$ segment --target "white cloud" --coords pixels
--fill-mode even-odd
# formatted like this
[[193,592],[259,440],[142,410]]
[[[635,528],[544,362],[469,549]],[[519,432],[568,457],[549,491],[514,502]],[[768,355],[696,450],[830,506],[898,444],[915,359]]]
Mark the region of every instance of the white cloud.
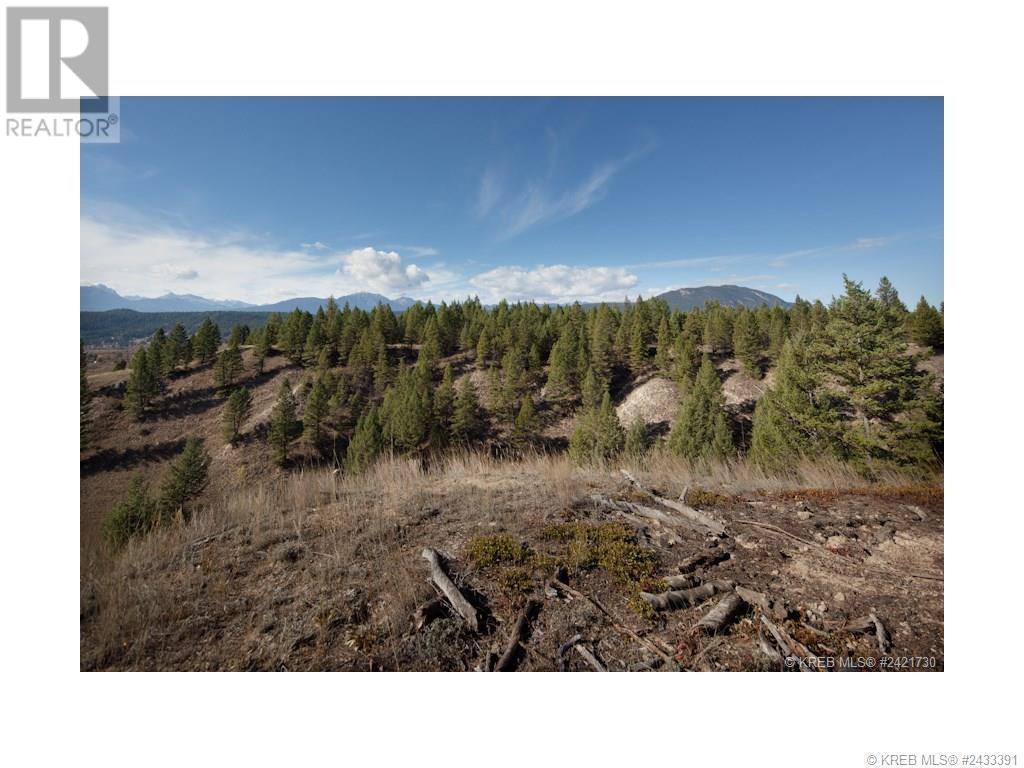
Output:
[[403,292],[413,290],[422,286],[429,281],[430,277],[426,272],[414,264],[403,265],[402,257],[395,251],[382,251],[369,247],[351,251],[341,256],[343,272],[371,290],[377,292],[387,294],[397,291]]
[[470,280],[471,285],[483,292],[486,301],[493,301],[503,298],[511,300],[535,300],[541,302],[602,301],[621,300],[626,292],[634,287],[638,280],[635,275],[620,267],[574,267],[566,265],[540,266],[530,269],[514,266],[502,266],[477,275]]
[[172,290],[179,281],[189,281],[189,291],[213,299],[234,299],[258,304],[278,301],[288,297],[341,295],[361,291],[372,291],[394,296],[403,291],[419,298],[454,289],[461,281],[460,275],[446,269],[432,267],[429,274],[414,263],[406,263],[398,252],[363,248],[342,253],[326,248],[283,249],[248,233],[208,234],[150,219],[135,212],[110,210],[109,215],[87,214],[81,217],[80,281],[84,284],[104,283],[124,295],[157,296]]
[[319,241],[316,241],[312,243],[300,243],[301,247],[305,249],[320,250],[324,250],[328,248],[327,245]]

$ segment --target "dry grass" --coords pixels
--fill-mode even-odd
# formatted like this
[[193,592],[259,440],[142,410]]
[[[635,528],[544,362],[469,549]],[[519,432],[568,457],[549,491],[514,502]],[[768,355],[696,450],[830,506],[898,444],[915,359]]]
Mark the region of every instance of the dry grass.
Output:
[[[409,633],[409,619],[418,604],[432,596],[418,551],[429,544],[452,559],[455,579],[474,572],[466,545],[476,537],[505,534],[537,544],[545,527],[574,519],[581,502],[596,492],[610,495],[627,491],[616,466],[578,468],[563,456],[533,455],[519,461],[502,461],[474,452],[449,455],[427,467],[404,458],[385,458],[361,476],[334,475],[330,470],[299,471],[219,492],[190,519],[131,542],[108,568],[86,571],[81,582],[82,668],[278,669],[283,668],[356,669],[450,668],[452,660],[435,658],[438,651],[430,636]],[[872,490],[892,501],[941,498],[941,486],[921,484],[917,477],[893,476],[874,487],[842,465],[802,465],[787,479],[768,477],[742,462],[700,467],[657,454],[630,467],[645,484],[675,498],[687,487],[725,499],[744,494],[831,493]],[[524,571],[506,584],[495,584],[490,608],[500,612],[510,604],[499,596],[530,588],[532,574]],[[625,609],[631,590],[616,587],[614,578],[609,584]]]

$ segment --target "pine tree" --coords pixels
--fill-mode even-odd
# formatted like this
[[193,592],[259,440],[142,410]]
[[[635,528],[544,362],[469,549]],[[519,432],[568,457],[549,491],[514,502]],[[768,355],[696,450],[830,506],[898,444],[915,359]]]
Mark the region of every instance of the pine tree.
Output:
[[303,425],[306,436],[314,445],[319,444],[322,430],[323,424],[329,413],[329,392],[322,378],[317,378],[307,398],[303,416]]
[[922,296],[915,308],[914,312],[910,315],[909,322],[911,339],[920,346],[938,352],[942,350],[944,342],[943,316]]
[[906,305],[901,300],[897,291],[887,277],[883,275],[876,290],[876,296],[890,324],[894,327],[898,327],[904,324],[907,318],[908,312]]
[[207,485],[210,457],[203,447],[202,441],[196,437],[188,437],[182,452],[171,465],[161,485],[159,497],[160,516],[162,521],[167,522],[180,512],[187,513],[186,502],[197,498]]
[[515,418],[514,423],[513,432],[516,438],[523,441],[528,441],[532,440],[537,429],[538,423],[537,416],[532,396],[527,393],[523,398],[518,412]]
[[928,413],[936,413],[930,377],[918,368],[918,358],[909,354],[902,329],[893,326],[880,302],[858,283],[844,276],[845,294],[833,301],[824,329],[817,336],[812,352],[822,363],[824,372],[840,385],[853,409],[856,425],[847,433],[846,442],[858,459],[874,458],[901,461],[913,461],[925,452],[918,439],[904,443],[910,437],[901,422],[909,418],[915,422],[914,434],[920,436],[934,434]]
[[749,311],[741,311],[735,321],[733,333],[733,345],[736,356],[742,364],[745,371],[754,378],[760,379],[761,375],[760,359],[762,348],[762,341],[755,318]]
[[282,466],[287,462],[290,447],[300,435],[302,428],[296,417],[297,408],[289,380],[285,378],[280,385],[275,405],[272,412],[268,440],[274,451],[275,461]]
[[125,404],[131,411],[136,419],[140,419],[156,394],[158,386],[157,379],[152,369],[150,358],[143,346],[137,350],[131,361],[131,371],[126,389]]
[[264,328],[256,337],[254,347],[254,351],[257,373],[263,373],[265,361],[270,351],[270,334],[268,329]]
[[223,414],[223,432],[225,437],[230,443],[234,443],[239,439],[241,427],[249,416],[252,408],[252,397],[250,391],[244,387],[240,387],[231,394],[224,407]]
[[843,420],[839,401],[822,386],[822,378],[808,351],[806,337],[798,336],[784,345],[774,376],[773,384],[758,401],[754,412],[750,454],[751,460],[766,470],[781,471],[794,466],[803,458],[842,457],[844,451],[842,443]]
[[672,452],[692,461],[728,458],[733,449],[731,435],[723,406],[724,402],[721,386],[716,370],[709,357],[705,356],[693,386],[688,394],[684,396],[676,423],[669,438],[669,447]]
[[166,353],[168,366],[168,370],[172,370],[188,363],[192,356],[188,336],[184,326],[180,323],[176,323],[172,329],[167,341],[167,346]]
[[359,474],[367,470],[374,462],[380,454],[383,448],[383,438],[378,409],[373,406],[362,413],[358,420],[346,453],[346,470],[353,474]]
[[226,390],[233,386],[243,370],[243,361],[241,351],[237,343],[231,343],[218,355],[215,367],[215,385],[222,390]]
[[593,319],[593,326],[591,334],[591,364],[600,378],[610,380],[615,360],[614,340],[616,331],[614,313],[606,304],[600,304]]
[[671,367],[671,358],[670,354],[671,344],[671,338],[669,326],[667,318],[663,317],[658,328],[656,343],[655,364],[658,370],[664,374],[669,375]]
[[647,342],[644,325],[635,318],[630,331],[629,350],[629,358],[630,368],[634,375],[640,374],[646,362],[647,356]]
[[487,365],[492,352],[490,335],[485,327],[481,332],[477,343],[476,350],[475,363],[477,368],[483,368]]
[[452,419],[452,440],[455,444],[466,446],[482,437],[483,425],[480,413],[480,407],[475,388],[468,376],[463,379],[456,398],[454,413]]
[[104,538],[112,548],[119,549],[128,543],[131,538],[143,535],[153,528],[158,520],[158,501],[151,496],[148,485],[139,473],[131,478],[127,493],[124,498],[118,501],[104,520],[103,527]]
[[691,336],[686,334],[681,334],[677,339],[675,347],[675,358],[673,364],[673,372],[672,376],[682,389],[687,390],[693,383],[701,363],[701,355]]
[[453,373],[450,365],[446,365],[444,371],[441,382],[434,393],[433,414],[433,431],[431,435],[431,442],[434,447],[443,447],[448,444],[450,436],[456,396],[453,380]]
[[615,457],[621,452],[625,437],[608,392],[605,392],[599,406],[583,410],[577,420],[577,425],[570,438],[569,451],[571,458],[576,462],[581,464],[604,461]]
[[207,316],[197,330],[192,344],[193,354],[201,364],[207,364],[213,362],[221,342],[221,336],[218,326]]
[[417,374],[417,369],[400,366],[395,384],[386,391],[380,410],[380,420],[385,442],[395,448],[407,451],[417,449],[430,434],[433,404],[429,386]]
[[596,410],[600,405],[602,397],[607,391],[607,386],[606,382],[601,380],[596,371],[591,367],[587,372],[582,389],[582,409],[585,411]]

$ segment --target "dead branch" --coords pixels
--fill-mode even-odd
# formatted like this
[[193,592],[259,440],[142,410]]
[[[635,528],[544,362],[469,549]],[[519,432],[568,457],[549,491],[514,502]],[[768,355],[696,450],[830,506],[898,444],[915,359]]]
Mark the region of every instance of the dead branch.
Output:
[[474,632],[479,632],[479,625],[477,613],[475,609],[451,580],[445,572],[442,566],[437,552],[430,548],[425,548],[422,552],[422,556],[430,564],[432,580],[443,593],[453,607],[466,622],[467,626]]
[[795,658],[801,671],[813,671],[804,660],[814,655],[807,648],[789,635],[786,631],[769,620],[763,613],[760,620],[777,643],[785,658]]
[[743,599],[733,591],[724,597],[696,624],[694,631],[701,631],[711,634],[718,634],[738,614],[744,603]]
[[770,615],[779,620],[786,618],[788,614],[783,601],[771,598],[760,592],[738,585],[735,589],[736,593],[746,602],[759,608],[765,614]]
[[581,643],[577,643],[574,647],[577,652],[598,672],[607,672],[607,669],[587,647]]
[[531,617],[534,611],[538,609],[541,604],[537,601],[532,599],[527,602],[514,627],[504,652],[493,668],[497,672],[510,670],[521,647],[521,642],[528,628]]
[[868,615],[851,620],[846,628],[849,632],[857,634],[863,634],[872,633],[875,635],[879,648],[882,653],[887,653],[892,646],[891,636],[882,622],[873,611]]
[[688,608],[721,592],[733,591],[734,582],[727,580],[709,582],[690,589],[666,592],[658,594],[640,592],[640,597],[656,611],[673,610]]
[[552,578],[551,585],[573,596],[587,601],[608,618],[613,627],[618,631],[629,636],[646,647],[658,656],[673,670],[679,669],[673,658],[660,649],[657,645],[648,639],[641,636],[631,629],[620,623],[614,616],[600,601],[571,587],[558,579]]
[[582,634],[576,634],[558,648],[558,655],[559,671],[566,671],[567,667],[565,656],[574,646],[582,640]]
[[710,532],[719,535],[725,535],[725,526],[718,520],[679,501],[674,501],[658,495],[641,485],[637,479],[625,469],[619,470],[633,487],[653,499],[658,503],[676,512]]
[[698,553],[687,558],[678,566],[677,570],[682,574],[689,573],[702,566],[710,567],[730,559],[732,553],[727,550],[722,550],[716,549]]

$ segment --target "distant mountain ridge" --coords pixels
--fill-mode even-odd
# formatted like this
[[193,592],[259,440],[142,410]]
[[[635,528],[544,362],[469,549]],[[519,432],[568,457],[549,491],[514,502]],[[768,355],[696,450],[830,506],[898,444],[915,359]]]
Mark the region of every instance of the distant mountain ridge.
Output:
[[[195,295],[170,293],[154,298],[121,295],[106,285],[80,285],[80,311],[106,311],[118,309],[129,309],[144,313],[241,311],[250,313],[271,312],[287,313],[297,308],[314,313],[328,302],[326,298],[308,297],[293,298],[270,304],[257,305],[239,301],[209,299]],[[686,311],[703,306],[710,301],[717,302],[723,306],[756,308],[763,305],[789,307],[791,303],[765,291],[734,285],[681,288],[663,293],[655,297],[665,301],[672,310]],[[369,310],[380,304],[386,304],[397,312],[404,311],[417,302],[408,296],[392,299],[380,294],[368,292],[358,292],[335,297],[337,305]]]
[[660,294],[657,298],[664,300],[672,310],[686,311],[703,306],[708,302],[716,302],[723,306],[755,308],[765,305],[769,307],[779,306],[785,308],[789,307],[792,303],[766,292],[737,285],[722,285],[720,286],[706,286],[682,288]]
[[[179,294],[169,293],[153,298],[130,296],[122,296],[106,285],[80,285],[80,311],[106,311],[118,309],[129,309],[147,313],[225,311],[268,312],[289,312],[296,308],[312,312],[328,303],[326,298],[305,297],[289,299],[271,304],[256,305],[240,301],[208,299],[190,294]],[[343,306],[347,303],[354,308],[369,310],[381,303],[389,305],[394,311],[402,311],[416,303],[414,299],[403,297],[392,299],[376,293],[359,292],[335,297],[336,304]]]

